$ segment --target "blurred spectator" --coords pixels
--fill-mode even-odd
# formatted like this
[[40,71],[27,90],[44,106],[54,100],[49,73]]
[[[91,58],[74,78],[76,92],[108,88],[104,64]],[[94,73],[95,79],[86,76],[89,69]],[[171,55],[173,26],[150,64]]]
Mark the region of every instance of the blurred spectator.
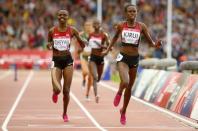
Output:
[[[54,18],[56,13],[58,9],[65,8],[70,12],[71,16],[68,22],[72,25],[76,26],[80,31],[85,20],[91,18],[96,17],[97,5],[97,0],[28,0],[0,0],[0,49],[9,49],[38,48],[44,51],[46,42],[47,35],[46,33],[52,25],[57,23]],[[198,0],[173,0],[173,10],[172,43],[172,47],[173,51],[172,56],[180,62],[186,60],[198,60]],[[167,1],[163,0],[137,0],[138,12],[138,20],[143,22],[148,25],[153,38],[158,37],[166,41],[166,35],[167,5]],[[125,4],[131,2],[131,0],[103,0],[103,26],[105,31],[109,32],[110,36],[112,35],[113,29],[116,22],[122,20],[122,15]],[[144,38],[142,38],[142,43],[140,51],[141,58],[150,57],[156,57],[161,58],[166,57],[166,46],[164,46],[164,49],[159,50],[149,49],[148,45],[144,44]]]

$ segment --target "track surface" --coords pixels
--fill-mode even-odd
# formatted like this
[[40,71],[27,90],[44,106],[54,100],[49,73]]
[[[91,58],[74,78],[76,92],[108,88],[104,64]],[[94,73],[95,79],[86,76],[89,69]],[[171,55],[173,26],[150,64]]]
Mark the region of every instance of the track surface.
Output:
[[[81,88],[81,83],[82,79],[79,71],[75,71],[71,87],[70,102],[69,106],[68,113],[70,120],[68,123],[64,123],[62,119],[62,93],[59,97],[58,103],[54,104],[51,100],[52,90],[51,84],[50,71],[35,71],[27,70],[29,71],[21,70],[18,71],[18,81],[14,81],[14,76],[13,71],[0,70],[0,116],[0,120],[1,126],[5,130],[7,129],[13,131],[45,131],[60,130],[77,131],[81,130],[92,131],[102,130],[117,131],[121,130],[124,131],[190,131],[197,130],[165,114],[144,105],[131,99],[127,112],[127,124],[124,126],[121,125],[119,121],[119,109],[121,108],[122,102],[121,102],[119,107],[115,108],[112,103],[115,93],[116,92],[105,87],[100,84],[98,88],[100,96],[100,100],[99,104],[96,104],[93,94],[93,90],[90,91],[91,101],[85,101],[85,89]],[[107,81],[102,81],[102,83],[107,85],[117,90],[118,84]]]

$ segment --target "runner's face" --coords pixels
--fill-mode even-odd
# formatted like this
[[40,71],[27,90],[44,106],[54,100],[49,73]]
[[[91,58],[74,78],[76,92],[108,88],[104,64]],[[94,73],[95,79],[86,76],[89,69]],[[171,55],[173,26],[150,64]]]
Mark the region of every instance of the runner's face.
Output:
[[137,14],[137,10],[135,6],[130,6],[127,8],[126,15],[127,19],[130,20],[134,20],[136,18]]
[[100,29],[100,25],[101,26],[99,21],[94,21],[93,24],[94,29]]
[[84,28],[85,32],[90,33],[94,30],[93,29],[92,22],[87,22],[84,24]]
[[68,12],[65,10],[60,10],[58,13],[58,19],[59,23],[66,23],[67,20],[69,16]]

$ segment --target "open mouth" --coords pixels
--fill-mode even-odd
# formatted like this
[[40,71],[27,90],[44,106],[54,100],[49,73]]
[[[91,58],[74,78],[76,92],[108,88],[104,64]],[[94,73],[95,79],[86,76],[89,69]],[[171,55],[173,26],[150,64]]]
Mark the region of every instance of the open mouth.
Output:
[[60,21],[64,21],[67,20],[63,17],[60,17],[59,19]]
[[65,21],[65,18],[60,18],[60,21]]
[[131,15],[128,17],[132,18],[135,18],[135,15]]

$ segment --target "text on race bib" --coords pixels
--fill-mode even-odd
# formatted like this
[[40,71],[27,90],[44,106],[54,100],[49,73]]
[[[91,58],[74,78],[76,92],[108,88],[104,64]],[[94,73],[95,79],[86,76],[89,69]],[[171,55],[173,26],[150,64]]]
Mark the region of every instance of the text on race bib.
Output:
[[132,30],[124,29],[122,32],[122,42],[130,44],[138,44],[138,43],[140,36],[140,32],[136,30]]
[[96,37],[91,37],[89,41],[89,46],[92,48],[100,48],[101,44],[101,39]]
[[70,38],[66,37],[58,37],[53,39],[54,43],[54,48],[60,51],[69,50],[70,42]]

